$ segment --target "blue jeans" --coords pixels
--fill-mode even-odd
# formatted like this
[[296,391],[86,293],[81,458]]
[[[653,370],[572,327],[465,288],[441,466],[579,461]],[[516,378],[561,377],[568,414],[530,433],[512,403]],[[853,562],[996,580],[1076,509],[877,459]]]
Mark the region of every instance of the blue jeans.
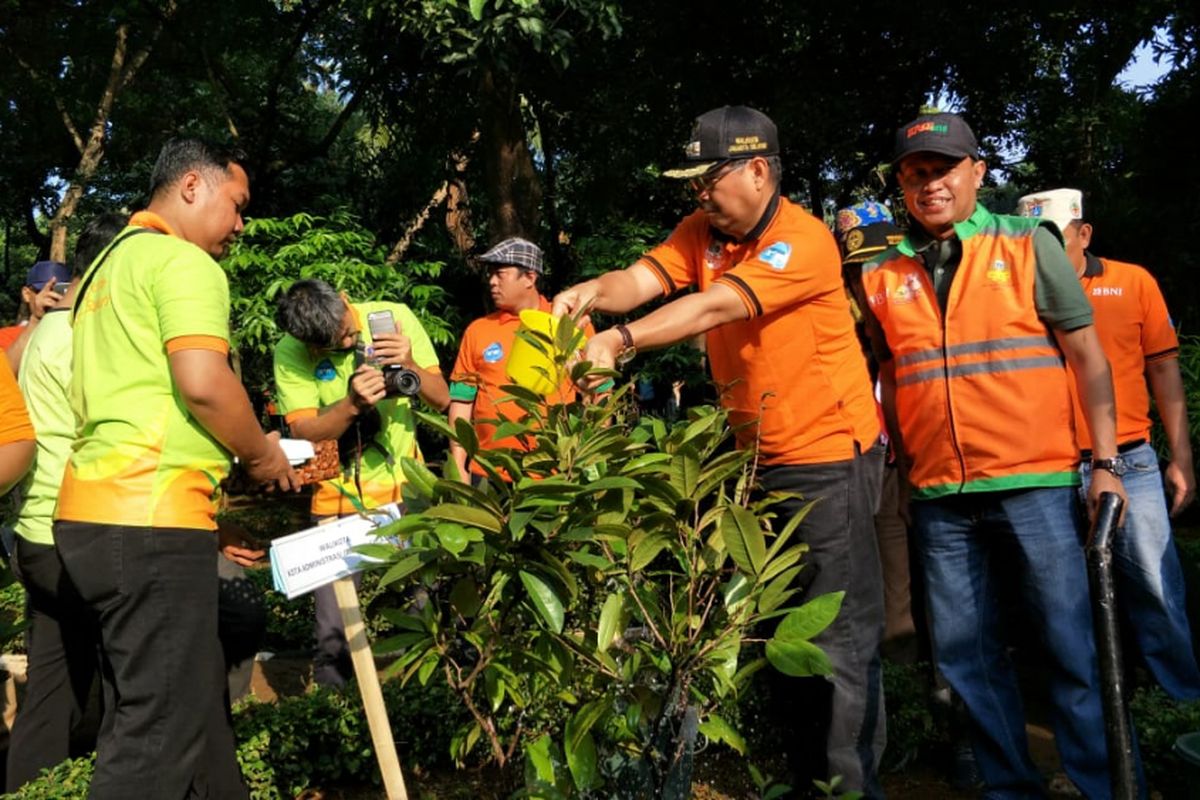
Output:
[[[1178,700],[1200,699],[1200,670],[1196,662],[1186,609],[1183,573],[1173,541],[1162,479],[1156,453],[1149,444],[1144,444],[1122,455],[1128,469],[1122,480],[1129,500],[1123,530],[1114,538],[1113,547],[1119,609],[1126,627],[1136,642],[1140,656],[1163,689]],[[1081,468],[1085,492],[1090,483],[1092,466],[1085,461]]]
[[[1111,797],[1099,679],[1085,558],[1080,542],[1081,521],[1075,489],[1066,487],[962,495],[911,504],[917,545],[926,576],[931,629],[937,666],[966,706],[971,718],[973,745],[988,798],[1044,797],[1043,783],[1028,753],[1024,714],[1016,677],[1001,634],[1001,610],[997,591],[1005,584],[1016,585],[1039,635],[1049,670],[1056,742],[1065,770],[1085,796],[1093,800]],[[1015,565],[1016,575],[1003,569],[1001,555],[1012,555],[1003,564]]]

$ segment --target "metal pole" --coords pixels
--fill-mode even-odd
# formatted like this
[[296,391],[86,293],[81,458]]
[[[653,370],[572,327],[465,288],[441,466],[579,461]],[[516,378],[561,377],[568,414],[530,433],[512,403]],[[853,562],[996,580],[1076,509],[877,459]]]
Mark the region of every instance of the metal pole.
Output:
[[1137,780],[1134,762],[1132,728],[1125,689],[1112,560],[1112,538],[1119,534],[1118,523],[1124,503],[1121,497],[1106,491],[1101,495],[1095,520],[1089,534],[1086,548],[1105,720],[1105,731],[1110,769],[1110,779],[1115,800],[1135,800],[1137,796]]

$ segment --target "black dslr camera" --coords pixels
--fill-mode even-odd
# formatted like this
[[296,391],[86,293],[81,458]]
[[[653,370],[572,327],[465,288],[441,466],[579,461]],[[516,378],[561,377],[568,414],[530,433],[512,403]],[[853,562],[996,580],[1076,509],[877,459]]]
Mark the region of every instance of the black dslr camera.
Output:
[[[421,378],[418,372],[400,365],[388,365],[376,364],[382,371],[385,384],[386,397],[412,397],[419,393],[421,386]],[[393,314],[387,310],[369,313],[368,318],[368,327],[373,338],[381,334],[397,333]]]

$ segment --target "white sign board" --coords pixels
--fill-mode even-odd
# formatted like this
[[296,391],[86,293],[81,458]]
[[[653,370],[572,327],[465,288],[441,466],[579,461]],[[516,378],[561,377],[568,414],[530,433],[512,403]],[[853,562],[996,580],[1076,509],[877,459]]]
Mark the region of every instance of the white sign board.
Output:
[[371,560],[353,550],[356,546],[381,543],[372,531],[383,525],[400,517],[400,512],[395,503],[369,510],[369,516],[354,515],[279,538],[272,542],[270,551],[274,588],[291,599],[359,571]]

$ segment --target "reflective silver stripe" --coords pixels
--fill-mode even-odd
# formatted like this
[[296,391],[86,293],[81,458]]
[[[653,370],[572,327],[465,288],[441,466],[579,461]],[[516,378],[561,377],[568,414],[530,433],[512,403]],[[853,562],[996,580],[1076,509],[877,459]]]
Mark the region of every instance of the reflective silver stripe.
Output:
[[1062,366],[1064,362],[1060,356],[1043,356],[1015,359],[1000,359],[991,361],[971,363],[951,366],[947,372],[940,367],[907,374],[897,379],[897,387],[933,380],[940,379],[945,375],[952,378],[988,372],[999,372]]
[[[953,345],[948,348],[947,355],[951,357],[1039,346],[1057,347],[1055,340],[1048,336],[1026,336],[989,340]],[[939,347],[905,354],[896,359],[896,366],[907,366],[922,362],[941,358],[943,352]]]

